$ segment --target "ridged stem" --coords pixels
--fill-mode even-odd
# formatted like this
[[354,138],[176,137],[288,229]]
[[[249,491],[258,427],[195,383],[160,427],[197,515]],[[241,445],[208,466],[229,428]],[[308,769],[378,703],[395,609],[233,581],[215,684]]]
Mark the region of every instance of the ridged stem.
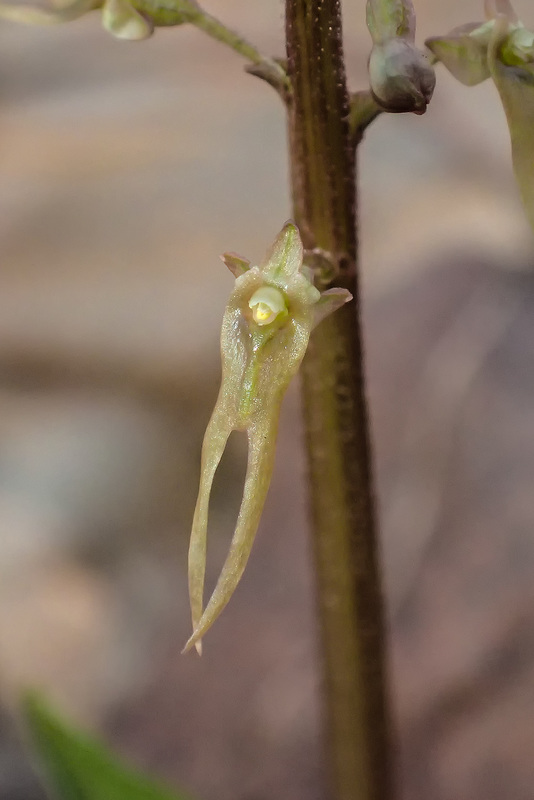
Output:
[[321,628],[325,704],[333,795],[336,800],[392,800],[391,744],[386,673],[385,628],[373,493],[368,419],[365,392],[357,266],[355,152],[349,125],[349,98],[346,85],[342,45],[340,0],[286,0],[286,21],[288,72],[292,87],[289,114],[290,166],[295,219],[300,228],[306,249],[320,248],[330,255],[336,277],[330,284],[350,289],[355,299],[324,321],[313,335],[303,364],[302,382],[309,471],[317,593]]

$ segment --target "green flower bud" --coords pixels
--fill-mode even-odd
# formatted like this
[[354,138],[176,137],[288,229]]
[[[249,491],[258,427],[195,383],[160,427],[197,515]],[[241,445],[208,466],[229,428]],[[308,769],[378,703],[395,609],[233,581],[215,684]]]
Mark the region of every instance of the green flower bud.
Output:
[[371,91],[378,104],[388,112],[412,112],[418,114],[424,114],[435,87],[435,73],[426,55],[417,49],[414,44],[403,38],[394,38],[381,45],[375,45],[371,52],[368,67]]
[[[227,604],[245,569],[261,516],[273,468],[280,404],[291,379],[298,369],[306,350],[311,330],[326,316],[352,298],[344,289],[335,289],[321,294],[303,274],[303,248],[298,229],[293,223],[286,223],[261,265],[253,268],[247,260],[231,253],[221,257],[236,277],[235,285],[224,314],[221,335],[222,379],[219,395],[205,434],[202,450],[200,486],[193,521],[189,553],[189,589],[192,615],[193,633],[183,650],[188,650],[194,646],[201,652],[201,639]],[[246,431],[248,439],[248,460],[242,502],[228,555],[213,593],[205,609],[203,603],[209,501],[213,478],[232,430]]]
[[421,114],[425,112],[435,87],[435,77],[433,68],[425,54],[418,50],[415,45],[415,15],[411,0],[367,0],[367,23],[374,45],[370,55],[368,66],[371,91],[376,101],[382,109],[391,112],[410,112]]

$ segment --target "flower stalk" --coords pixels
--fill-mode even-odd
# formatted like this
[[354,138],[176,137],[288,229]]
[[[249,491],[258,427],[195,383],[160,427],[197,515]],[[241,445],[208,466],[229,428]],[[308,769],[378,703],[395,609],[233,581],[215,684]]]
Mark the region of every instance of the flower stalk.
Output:
[[357,265],[355,162],[354,137],[349,124],[349,104],[342,49],[340,0],[286,0],[286,22],[288,72],[292,86],[289,119],[291,182],[295,219],[300,228],[306,250],[327,252],[334,269],[330,285],[349,289],[355,300],[324,321],[317,335],[312,334],[301,372],[313,523],[313,544],[321,635],[324,692],[332,792],[336,800],[389,800],[392,796],[391,748],[386,682],[385,628],[374,504],[368,419],[365,392]]

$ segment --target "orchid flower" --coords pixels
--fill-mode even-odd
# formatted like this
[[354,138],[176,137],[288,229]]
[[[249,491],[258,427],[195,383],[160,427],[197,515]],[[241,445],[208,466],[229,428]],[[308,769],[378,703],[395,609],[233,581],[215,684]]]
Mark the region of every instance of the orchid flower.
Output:
[[518,18],[509,0],[485,0],[486,22],[465,24],[445,36],[428,39],[426,45],[438,60],[461,82],[469,86],[475,85],[491,77],[499,93],[506,115],[511,139],[513,166],[522,199],[530,224],[534,229],[534,33],[526,28]]
[[75,20],[96,9],[101,10],[102,27],[116,38],[134,41],[142,40],[151,36],[155,27],[173,26],[193,21],[200,12],[196,0],[176,0],[170,5],[163,0],[72,0],[67,4],[53,0],[47,5],[30,5],[23,3],[8,3],[0,2],[0,18],[23,23],[41,25],[51,25]]
[[[332,289],[321,294],[311,281],[303,262],[303,248],[298,229],[292,222],[287,222],[260,266],[251,266],[248,260],[231,253],[221,257],[237,279],[224,313],[221,335],[222,381],[217,401],[206,431],[202,448],[200,486],[193,520],[189,553],[189,587],[193,632],[184,649],[189,650],[194,644],[201,653],[201,639],[227,604],[244,571],[258,527],[272,474],[281,401],[305,354],[312,329],[325,317],[352,298],[345,289]],[[241,507],[227,558],[207,607],[203,607],[209,501],[214,475],[230,434],[233,430],[246,431],[248,439],[248,460]]]

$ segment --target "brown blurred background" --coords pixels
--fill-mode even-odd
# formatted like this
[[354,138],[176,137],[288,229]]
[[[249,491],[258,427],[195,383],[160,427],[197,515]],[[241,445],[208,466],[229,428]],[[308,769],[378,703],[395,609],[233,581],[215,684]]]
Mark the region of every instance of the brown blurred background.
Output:
[[[276,472],[251,564],[230,606],[206,640],[203,660],[179,655],[189,631],[185,562],[203,432],[218,386],[218,326],[232,280],[216,256],[229,248],[257,260],[289,214],[283,111],[271,88],[244,74],[241,59],[191,28],[160,31],[144,45],[117,42],[103,32],[97,15],[52,30],[0,25],[0,706],[0,799],[42,800],[28,761],[17,742],[10,714],[21,686],[39,685],[80,724],[99,732],[123,754],[205,800],[322,800],[325,796],[319,718],[319,681],[297,384],[284,405]],[[466,90],[440,70],[435,100],[425,118],[385,116],[374,124],[360,151],[362,261],[368,367],[391,640],[392,684],[399,744],[399,779],[405,800],[533,800],[534,791],[534,239],[523,217],[512,178],[505,121],[492,85]],[[283,9],[279,0],[206,0],[205,6],[272,54],[283,54]],[[232,441],[214,491],[209,576],[214,579],[225,553],[239,501],[245,451],[239,439]],[[419,40],[481,17],[481,0],[418,0]],[[364,26],[364,0],[346,4],[345,37],[351,88],[364,87],[369,38]],[[534,26],[530,0],[516,0],[517,11]]]

